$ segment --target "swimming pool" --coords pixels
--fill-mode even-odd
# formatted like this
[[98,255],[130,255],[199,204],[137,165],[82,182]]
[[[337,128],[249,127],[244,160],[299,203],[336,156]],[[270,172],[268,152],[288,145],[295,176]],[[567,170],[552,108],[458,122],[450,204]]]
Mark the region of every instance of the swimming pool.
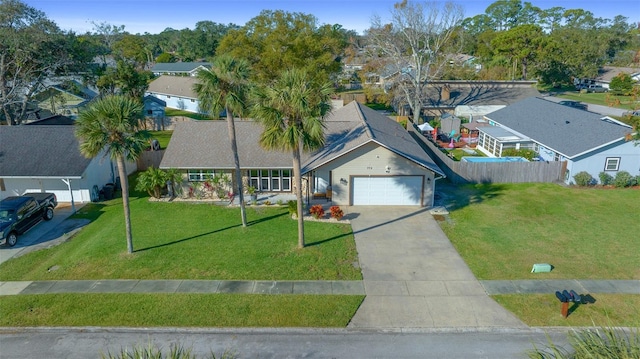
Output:
[[509,162],[530,162],[526,158],[522,157],[475,157],[465,156],[460,160],[464,162],[483,163],[488,163]]

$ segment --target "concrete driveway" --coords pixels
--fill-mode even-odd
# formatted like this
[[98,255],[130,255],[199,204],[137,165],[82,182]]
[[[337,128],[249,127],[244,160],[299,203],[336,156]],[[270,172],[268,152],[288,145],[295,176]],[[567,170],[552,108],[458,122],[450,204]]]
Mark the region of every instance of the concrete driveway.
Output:
[[400,206],[395,207],[357,206],[346,209],[351,220],[363,275],[366,297],[349,325],[350,328],[401,328],[526,327],[521,321],[490,298],[452,245],[428,210],[424,208]]
[[[23,234],[18,237],[18,242],[14,247],[4,246],[0,246],[0,264],[10,259],[30,252],[31,251],[55,245],[66,239],[75,230],[90,222],[86,219],[66,219],[73,214],[70,204],[62,203],[54,210],[54,218],[49,221],[42,221]],[[76,204],[76,210],[82,207],[82,204]]]

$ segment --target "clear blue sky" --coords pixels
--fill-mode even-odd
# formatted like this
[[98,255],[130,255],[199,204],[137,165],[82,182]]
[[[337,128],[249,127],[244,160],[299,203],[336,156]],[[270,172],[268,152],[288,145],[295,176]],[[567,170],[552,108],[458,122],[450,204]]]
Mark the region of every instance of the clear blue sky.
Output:
[[[198,21],[207,20],[224,24],[233,23],[241,25],[259,14],[262,9],[282,10],[312,14],[318,18],[320,23],[340,24],[345,28],[361,32],[369,27],[372,15],[377,14],[384,20],[389,11],[397,0],[281,0],[275,1],[261,0],[22,0],[27,4],[46,13],[48,18],[54,21],[63,29],[82,33],[93,30],[92,22],[106,22],[113,25],[125,25],[125,30],[131,33],[158,33],[169,27],[176,29],[193,28]],[[640,0],[528,0],[535,6],[546,9],[556,6],[572,9],[579,8],[590,11],[597,17],[613,19],[617,15],[627,16],[631,22],[640,22]],[[484,12],[488,5],[494,2],[490,0],[457,0],[465,9],[465,17],[470,17]]]

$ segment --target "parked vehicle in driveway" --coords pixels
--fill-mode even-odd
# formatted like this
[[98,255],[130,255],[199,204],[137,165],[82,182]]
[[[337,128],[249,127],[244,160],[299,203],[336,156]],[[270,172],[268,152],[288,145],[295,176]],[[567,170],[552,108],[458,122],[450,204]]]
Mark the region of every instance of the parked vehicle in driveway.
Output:
[[586,87],[586,91],[589,92],[596,93],[600,93],[607,92],[607,88],[604,87],[600,85],[590,85]]
[[636,116],[640,116],[640,110],[636,110],[632,111],[627,111],[623,113],[623,116],[627,117]]
[[580,109],[584,110],[588,110],[588,105],[578,101],[566,100],[562,100],[564,101],[560,101],[559,104],[563,105]]
[[0,201],[0,245],[7,244],[14,247],[17,242],[18,236],[24,233],[43,220],[51,220],[54,215],[54,209],[57,205],[57,199],[54,193],[32,193],[21,196],[16,196],[8,197]]

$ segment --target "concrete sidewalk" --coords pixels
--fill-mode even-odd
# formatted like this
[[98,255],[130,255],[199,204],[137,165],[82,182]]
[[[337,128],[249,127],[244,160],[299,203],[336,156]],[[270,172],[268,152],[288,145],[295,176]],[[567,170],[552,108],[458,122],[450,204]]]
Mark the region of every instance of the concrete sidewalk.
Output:
[[0,282],[0,295],[11,295],[65,293],[207,293],[252,294],[294,294],[317,295],[365,295],[364,284],[360,281],[253,281],[231,280],[58,280],[56,281],[28,281]]
[[[16,281],[0,282],[0,295],[15,295],[65,293],[219,293],[264,294],[348,295],[365,295],[365,281],[269,281],[211,280],[55,280],[53,281]],[[581,294],[640,294],[640,280],[485,280],[479,282],[487,295],[512,294],[552,294],[557,290],[574,290]],[[394,281],[395,285],[406,288],[415,294],[415,281]],[[376,286],[369,286],[372,295],[376,295]]]

